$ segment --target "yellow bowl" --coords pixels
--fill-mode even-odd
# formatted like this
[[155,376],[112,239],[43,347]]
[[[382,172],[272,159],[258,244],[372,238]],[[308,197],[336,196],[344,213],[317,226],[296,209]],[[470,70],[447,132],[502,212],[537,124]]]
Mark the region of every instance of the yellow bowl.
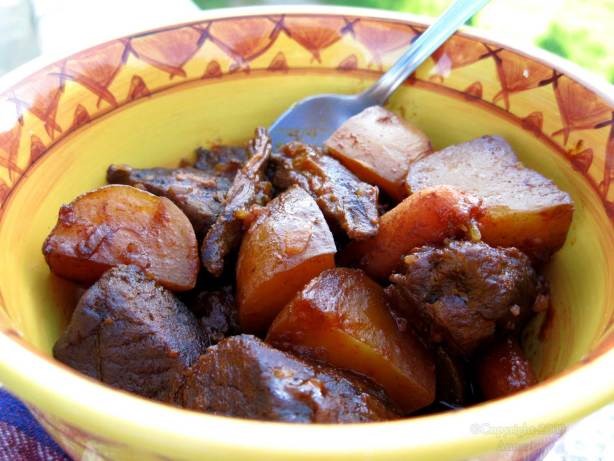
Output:
[[58,207],[84,191],[103,184],[106,165],[122,161],[137,166],[174,165],[200,145],[243,142],[257,125],[267,125],[292,102],[306,95],[324,92],[354,93],[364,88],[398,57],[425,24],[415,17],[359,9],[314,7],[274,8],[211,11],[197,22],[170,26],[113,40],[49,64],[36,63],[0,80],[0,381],[25,401],[52,436],[76,459],[223,459],[294,460],[417,459],[450,460],[497,453],[510,459],[537,453],[571,422],[613,400],[614,338],[612,324],[614,305],[614,186],[614,99],[611,87],[596,85],[578,69],[545,53],[518,50],[468,31],[456,35],[427,62],[390,101],[391,108],[423,128],[438,148],[485,134],[503,135],[529,166],[542,172],[572,194],[577,207],[567,243],[546,270],[552,285],[553,316],[533,322],[525,332],[525,345],[542,384],[520,394],[456,412],[379,424],[310,426],[258,422],[193,413],[152,402],[98,384],[51,360],[50,348],[68,319],[76,294],[73,286],[50,275],[41,253],[41,243],[56,220]]

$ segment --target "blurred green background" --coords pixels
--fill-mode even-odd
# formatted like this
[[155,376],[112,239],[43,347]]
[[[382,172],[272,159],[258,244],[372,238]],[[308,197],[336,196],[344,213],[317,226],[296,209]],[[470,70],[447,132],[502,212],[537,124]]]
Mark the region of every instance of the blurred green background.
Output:
[[[614,0],[494,0],[471,21],[471,25],[485,31],[491,31],[499,37],[519,45],[528,44],[536,45],[568,59],[614,83]],[[305,2],[282,1],[226,0],[192,0],[202,9],[261,4],[316,3],[377,8],[435,16],[444,10],[451,0],[332,0]]]

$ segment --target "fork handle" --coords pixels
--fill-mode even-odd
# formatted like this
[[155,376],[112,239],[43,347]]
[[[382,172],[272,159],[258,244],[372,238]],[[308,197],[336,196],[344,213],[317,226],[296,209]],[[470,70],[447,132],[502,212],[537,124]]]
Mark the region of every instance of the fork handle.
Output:
[[485,6],[491,0],[456,0],[434,23],[417,38],[406,52],[368,89],[360,96],[368,100],[372,103],[382,105],[388,98],[417,68],[470,18]]

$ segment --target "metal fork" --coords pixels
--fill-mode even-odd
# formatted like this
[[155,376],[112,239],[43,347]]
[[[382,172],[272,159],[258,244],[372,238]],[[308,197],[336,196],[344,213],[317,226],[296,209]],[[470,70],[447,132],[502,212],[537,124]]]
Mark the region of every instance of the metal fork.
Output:
[[462,25],[486,5],[491,0],[456,0],[432,25],[417,38],[406,52],[367,90],[356,95],[325,94],[308,97],[294,104],[275,121],[270,128],[273,146],[277,147],[287,142],[299,140],[310,144],[321,145],[344,121],[368,107],[375,105],[383,105],[393,92],[440,46]]

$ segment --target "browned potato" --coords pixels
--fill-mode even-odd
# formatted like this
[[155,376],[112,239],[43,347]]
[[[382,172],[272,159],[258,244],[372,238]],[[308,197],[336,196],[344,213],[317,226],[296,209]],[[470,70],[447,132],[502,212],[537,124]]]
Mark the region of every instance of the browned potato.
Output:
[[425,188],[440,185],[449,185],[475,195],[483,200],[484,215],[479,219],[479,227],[484,241],[494,246],[517,247],[536,260],[544,260],[563,245],[570,225],[573,213],[573,204],[569,195],[558,188],[553,182],[521,164],[507,142],[499,137],[485,136],[462,144],[451,146],[417,161],[410,167],[407,182],[411,192],[417,192]]
[[150,277],[170,289],[178,291],[189,290],[195,286],[199,265],[197,244],[193,227],[183,212],[169,200],[129,186],[121,185],[110,185],[83,194],[67,205],[61,207],[57,223],[43,245],[43,252],[51,271],[62,277],[86,284],[94,283],[108,268],[119,264],[134,265],[140,268]]
[[362,180],[378,186],[394,199],[401,200],[408,195],[405,184],[405,180],[410,164],[431,151],[430,141],[422,131],[380,106],[372,106],[347,120],[325,143],[331,155],[335,157]]
[[310,282],[276,317],[267,335],[267,341],[282,349],[292,351],[367,376],[382,387],[393,400],[407,413],[429,405],[434,400],[435,392],[434,364],[424,347],[411,334],[401,334],[388,309],[382,288],[358,269],[336,268],[324,272]]
[[522,349],[516,340],[512,338],[504,338],[489,347],[477,363],[477,376],[480,389],[485,399],[493,399],[507,396],[532,386],[536,383],[536,378]]
[[423,190],[405,199],[395,207],[380,217],[379,230],[375,237],[357,242],[353,242],[344,249],[343,263],[356,263],[370,275],[379,279],[386,279],[400,263],[402,257],[416,247],[427,244],[434,244],[468,231],[473,217],[478,213],[478,201],[473,197],[446,186],[440,186]]
[[334,267],[334,256],[336,249],[333,237],[320,210],[312,197],[300,187],[292,187],[270,202],[250,227],[244,237],[240,248],[237,266],[237,300],[241,327],[244,332],[263,332],[286,303],[310,280],[324,270]]

